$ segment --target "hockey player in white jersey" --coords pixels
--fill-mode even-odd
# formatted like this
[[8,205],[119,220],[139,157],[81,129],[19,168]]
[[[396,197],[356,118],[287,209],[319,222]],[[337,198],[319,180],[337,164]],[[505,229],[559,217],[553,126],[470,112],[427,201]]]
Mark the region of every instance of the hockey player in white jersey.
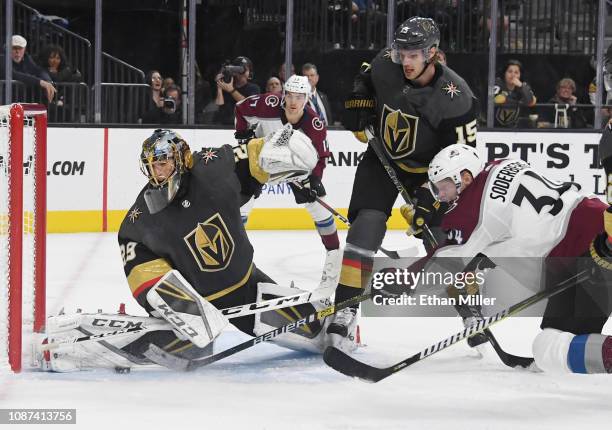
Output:
[[[341,257],[339,241],[334,219],[328,210],[315,201],[315,197],[324,199],[326,192],[322,182],[323,172],[326,165],[326,158],[330,155],[326,140],[326,126],[308,104],[311,88],[307,77],[294,75],[285,82],[282,96],[272,93],[251,96],[236,104],[236,139],[244,142],[251,138],[267,136],[285,125],[289,124],[309,137],[319,156],[317,164],[309,176],[300,185],[290,184],[297,204],[303,204],[313,220],[326,251],[326,256],[322,278],[322,287],[336,284],[338,280]],[[252,207],[252,201],[242,210],[245,221]]]
[[549,372],[612,373],[612,336],[601,335],[601,331],[612,310],[612,239],[612,213],[610,207],[594,196],[589,196],[577,184],[551,181],[521,160],[509,159],[491,162],[485,165],[474,148],[464,145],[451,145],[438,153],[430,164],[428,174],[432,189],[440,201],[452,203],[442,222],[442,227],[448,234],[448,240],[429,256],[471,258],[482,252],[494,261],[496,257],[540,257],[545,259],[546,273],[543,285],[550,287],[586,268],[590,274],[589,280],[550,298],[541,326],[542,330],[533,343],[534,358],[539,369]]

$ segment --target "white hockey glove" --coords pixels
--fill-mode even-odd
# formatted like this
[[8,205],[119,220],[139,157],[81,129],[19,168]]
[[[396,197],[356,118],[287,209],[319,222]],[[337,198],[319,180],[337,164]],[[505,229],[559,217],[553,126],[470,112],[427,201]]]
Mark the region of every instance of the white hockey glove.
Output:
[[316,165],[318,161],[318,154],[309,137],[298,130],[294,130],[289,123],[283,127],[259,141],[257,139],[249,143],[249,152],[254,148],[257,152],[257,165],[270,176],[265,182],[272,185],[278,183],[305,179]]
[[213,341],[228,323],[227,319],[222,315],[220,311],[200,295],[195,290],[182,276],[178,271],[172,270],[162,277],[148,292],[146,297],[149,304],[155,309],[159,316],[170,323],[179,337],[184,340],[189,340],[201,349]]

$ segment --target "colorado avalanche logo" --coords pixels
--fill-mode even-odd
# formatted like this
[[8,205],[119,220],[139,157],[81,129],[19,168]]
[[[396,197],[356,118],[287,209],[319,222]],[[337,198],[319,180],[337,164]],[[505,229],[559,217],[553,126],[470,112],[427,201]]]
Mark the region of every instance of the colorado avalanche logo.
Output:
[[320,119],[319,117],[313,117],[312,121],[312,125],[315,130],[319,131],[323,130],[324,126],[324,124]]
[[267,106],[271,107],[275,107],[279,105],[280,101],[278,96],[274,95],[269,95],[265,98],[264,102]]

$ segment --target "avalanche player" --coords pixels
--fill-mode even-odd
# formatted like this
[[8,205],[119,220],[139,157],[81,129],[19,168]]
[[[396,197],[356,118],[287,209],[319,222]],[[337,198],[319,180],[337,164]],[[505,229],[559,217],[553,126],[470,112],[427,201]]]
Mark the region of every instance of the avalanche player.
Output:
[[[100,367],[130,368],[140,364],[152,364],[143,354],[151,343],[183,358],[195,358],[209,353],[211,343],[228,322],[218,309],[250,303],[273,297],[296,294],[301,290],[277,285],[253,264],[253,249],[247,237],[240,215],[240,205],[258,191],[265,182],[273,183],[288,177],[305,178],[316,165],[318,156],[308,137],[289,127],[283,127],[266,139],[252,139],[244,149],[227,145],[192,153],[186,141],[171,130],[157,130],[143,142],[140,165],[149,182],[139,194],[122,223],[118,236],[126,277],[133,296],[152,317],[136,317],[127,315],[93,314],[61,315],[49,318],[47,335],[49,342],[60,346],[37,356],[43,370],[68,371]],[[232,324],[249,335],[260,334],[315,311],[316,303],[232,319]],[[320,351],[323,335],[320,322],[315,322],[295,335],[281,337],[279,344],[292,348]],[[148,330],[96,341],[70,344],[67,339],[84,335],[105,333],[144,325]]]
[[[440,201],[453,204],[442,220],[442,228],[449,233],[447,242],[432,255],[436,257],[473,257],[481,252],[490,257],[545,257],[546,276],[545,283],[548,288],[586,268],[590,275],[589,279],[551,298],[548,303],[541,326],[542,331],[533,342],[533,351],[536,364],[542,370],[550,372],[612,373],[612,336],[601,335],[602,329],[612,311],[612,242],[609,238],[612,234],[612,213],[610,207],[597,198],[582,192],[577,184],[551,181],[533,169],[525,161],[512,159],[491,162],[485,166],[474,148],[464,145],[450,145],[437,154],[430,164],[428,174],[432,188]],[[604,139],[612,133],[609,128],[604,133]]]
[[322,182],[323,171],[325,167],[326,159],[329,155],[326,140],[326,126],[308,104],[311,88],[307,77],[292,75],[285,83],[282,97],[272,93],[251,96],[236,105],[236,137],[242,142],[253,136],[258,137],[266,136],[284,125],[289,124],[295,129],[301,131],[310,138],[319,156],[317,164],[310,175],[301,184],[303,188],[290,183],[296,203],[305,205],[314,222],[326,251],[326,257],[323,271],[322,284],[329,285],[337,283],[340,261],[339,240],[333,216],[325,208],[315,201],[315,197],[324,198],[326,192]]

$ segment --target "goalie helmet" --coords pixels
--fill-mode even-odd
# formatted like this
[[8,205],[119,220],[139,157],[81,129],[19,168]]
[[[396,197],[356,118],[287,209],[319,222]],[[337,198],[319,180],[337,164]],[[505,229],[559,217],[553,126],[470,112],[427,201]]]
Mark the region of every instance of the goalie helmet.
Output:
[[[405,21],[396,29],[391,47],[391,58],[394,63],[401,64],[401,60],[399,50],[423,50],[427,59],[427,52],[432,47],[438,47],[440,42],[440,31],[435,21],[430,18],[416,17],[411,17]],[[424,63],[428,64],[432,60],[428,60]]]
[[432,192],[437,196],[436,188],[435,184],[445,179],[451,179],[455,185],[458,195],[462,183],[461,178],[461,173],[466,169],[474,178],[484,169],[484,163],[475,148],[462,144],[456,144],[445,147],[437,154],[430,163],[428,171],[428,175]]
[[[145,191],[144,197],[151,214],[158,212],[164,208],[172,201],[179,189],[182,177],[192,166],[192,157],[190,149],[186,141],[176,132],[164,129],[156,129],[151,136],[143,142],[140,158],[140,168],[142,172],[149,180],[150,187]],[[173,162],[173,171],[160,179],[155,173],[154,163],[164,161]]]

